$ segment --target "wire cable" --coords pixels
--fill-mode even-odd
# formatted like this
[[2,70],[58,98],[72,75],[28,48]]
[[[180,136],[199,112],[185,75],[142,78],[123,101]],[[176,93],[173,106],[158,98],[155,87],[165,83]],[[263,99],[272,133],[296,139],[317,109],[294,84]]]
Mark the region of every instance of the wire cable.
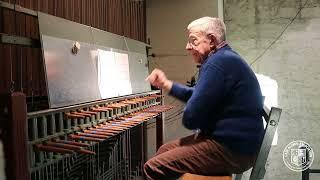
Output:
[[285,27],[282,31],[276,38],[276,39],[273,40],[265,50],[251,62],[250,65],[251,66],[260,60],[261,57],[276,43],[284,33],[287,29],[295,20],[298,16],[302,10],[303,9],[305,8],[309,0],[306,0],[306,1],[302,7],[300,8],[299,9],[296,14]]

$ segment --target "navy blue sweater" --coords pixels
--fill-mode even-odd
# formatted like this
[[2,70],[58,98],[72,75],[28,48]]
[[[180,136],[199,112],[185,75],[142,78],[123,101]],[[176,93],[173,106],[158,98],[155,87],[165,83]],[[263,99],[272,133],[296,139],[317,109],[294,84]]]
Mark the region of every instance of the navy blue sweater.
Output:
[[261,143],[263,132],[263,124],[262,120],[263,102],[260,87],[255,75],[246,62],[235,52],[227,45],[212,54],[205,60],[200,69],[199,77],[196,86],[192,88],[181,85],[174,82],[170,93],[171,95],[187,103],[184,112],[182,121],[184,126],[189,129],[199,129],[204,133],[211,136],[217,141],[225,146],[230,150],[236,153],[248,155],[256,154]]

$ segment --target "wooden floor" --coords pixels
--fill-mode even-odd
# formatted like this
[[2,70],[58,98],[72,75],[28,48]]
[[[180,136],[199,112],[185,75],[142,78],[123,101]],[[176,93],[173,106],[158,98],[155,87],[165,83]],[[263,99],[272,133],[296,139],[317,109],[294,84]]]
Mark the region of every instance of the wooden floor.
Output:
[[185,174],[179,179],[184,180],[232,180],[232,176],[204,176],[192,174],[186,173],[188,174]]

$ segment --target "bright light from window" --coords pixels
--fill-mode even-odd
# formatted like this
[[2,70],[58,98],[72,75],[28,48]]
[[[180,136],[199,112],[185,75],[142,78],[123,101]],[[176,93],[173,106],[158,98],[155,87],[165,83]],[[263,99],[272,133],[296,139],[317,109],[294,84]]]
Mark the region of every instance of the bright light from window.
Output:
[[[264,103],[268,108],[274,107],[278,107],[278,85],[276,81],[267,76],[260,74],[256,74],[256,76],[259,82],[262,93],[262,94],[265,98]],[[278,140],[278,134],[276,130],[275,135],[272,144],[272,145],[276,145]],[[264,122],[264,126],[266,126],[265,120]]]

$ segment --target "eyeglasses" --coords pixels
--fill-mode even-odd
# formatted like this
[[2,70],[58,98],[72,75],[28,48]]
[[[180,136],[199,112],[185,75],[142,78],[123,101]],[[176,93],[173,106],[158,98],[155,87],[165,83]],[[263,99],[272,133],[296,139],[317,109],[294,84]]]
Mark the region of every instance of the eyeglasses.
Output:
[[190,37],[190,39],[189,37],[187,43],[193,47],[198,46],[200,44],[200,40],[198,40],[198,39],[194,37]]

